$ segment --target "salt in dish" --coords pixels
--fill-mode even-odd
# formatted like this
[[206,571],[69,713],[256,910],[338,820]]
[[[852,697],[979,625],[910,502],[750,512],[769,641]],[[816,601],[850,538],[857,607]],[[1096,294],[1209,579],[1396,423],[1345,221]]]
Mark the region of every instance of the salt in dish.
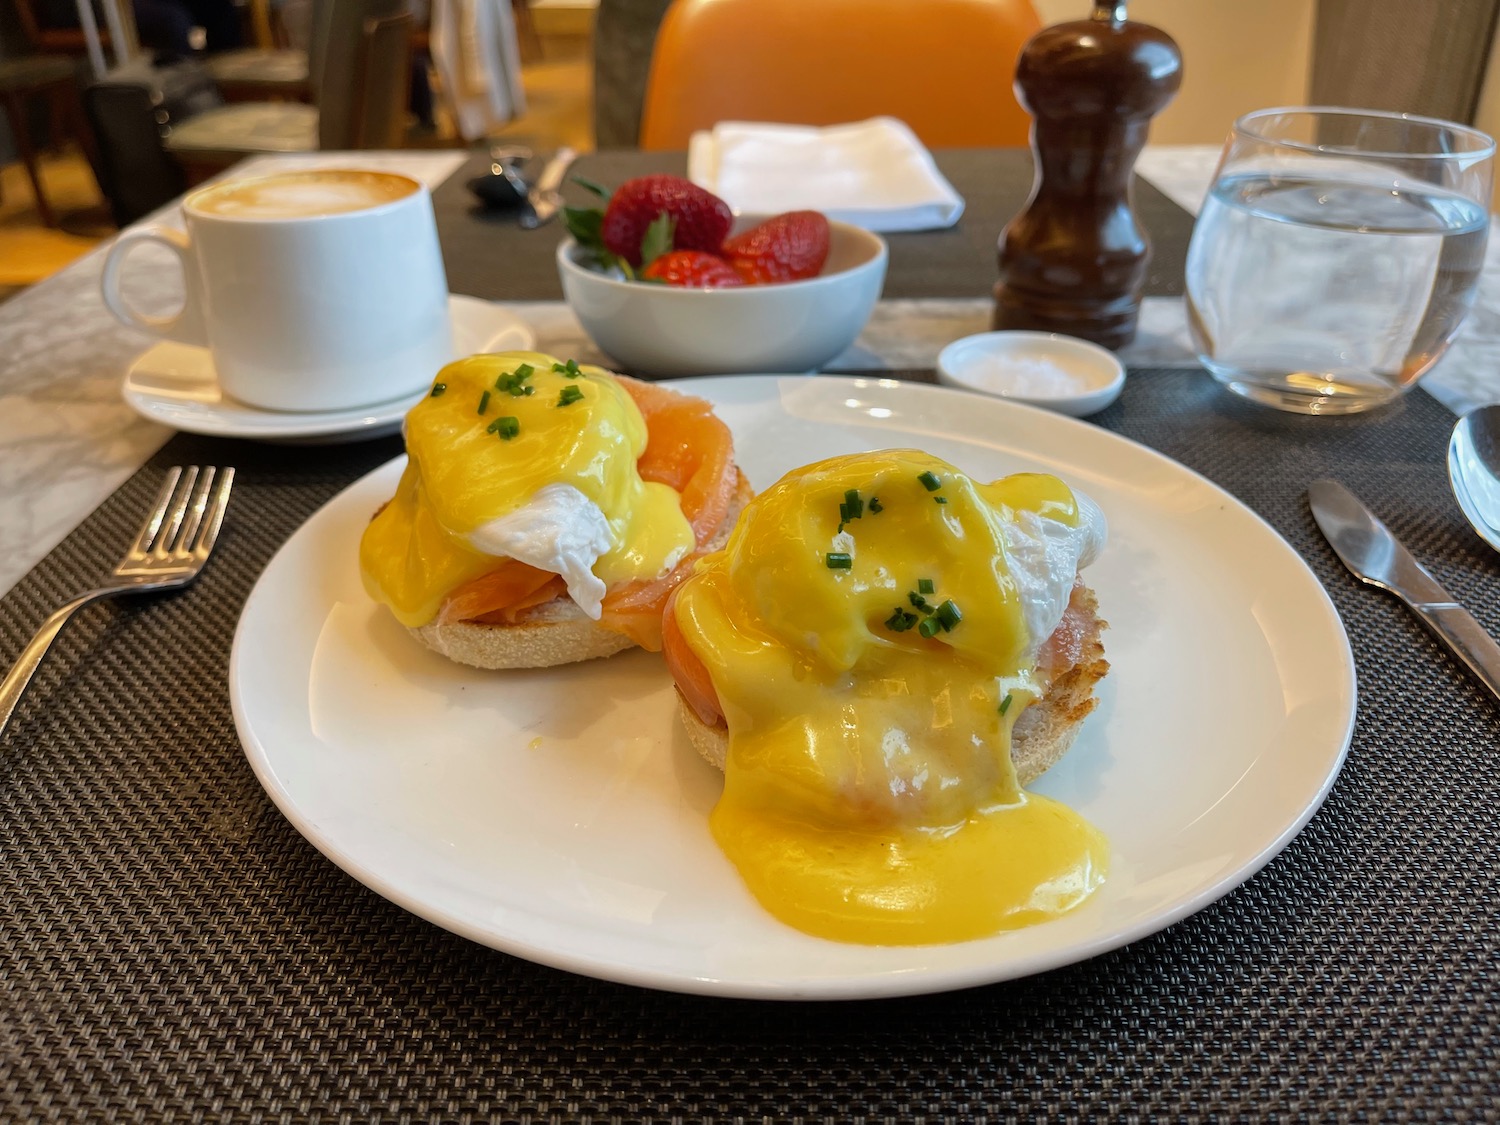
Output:
[[1085,416],[1102,410],[1117,399],[1124,385],[1125,369],[1117,357],[1106,349],[1083,340],[1059,334],[1021,331],[994,331],[961,338],[945,347],[938,357],[937,370],[939,383],[1030,404],[1074,416]]

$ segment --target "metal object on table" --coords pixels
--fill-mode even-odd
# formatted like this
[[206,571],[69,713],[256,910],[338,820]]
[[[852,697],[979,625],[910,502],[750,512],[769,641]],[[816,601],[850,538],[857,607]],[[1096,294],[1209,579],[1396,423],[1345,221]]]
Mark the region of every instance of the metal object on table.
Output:
[[1453,430],[1448,448],[1447,466],[1451,489],[1462,511],[1477,533],[1494,548],[1500,551],[1500,405],[1488,405],[1480,408],[1461,418]]
[[1308,488],[1308,500],[1316,523],[1345,566],[1362,581],[1393,593],[1409,606],[1425,626],[1457,656],[1489,691],[1500,700],[1500,648],[1472,615],[1448,593],[1399,541],[1348,489],[1334,480],[1317,480]]
[[530,188],[519,171],[519,165],[531,159],[533,150],[525,146],[493,146],[490,151],[491,164],[488,173],[471,178],[467,184],[468,189],[487,209],[506,210],[516,208],[527,202]]
[[234,478],[233,468],[172,467],[152,509],[134,541],[103,585],[78,595],[49,616],[0,684],[0,736],[51,644],[79,608],[95,600],[116,595],[146,593],[181,587],[193,581],[205,566],[221,527]]
[[524,229],[536,229],[554,217],[562,205],[561,187],[569,168],[578,155],[573,149],[565,147],[558,150],[548,162],[528,195],[528,208],[522,212],[519,222]]

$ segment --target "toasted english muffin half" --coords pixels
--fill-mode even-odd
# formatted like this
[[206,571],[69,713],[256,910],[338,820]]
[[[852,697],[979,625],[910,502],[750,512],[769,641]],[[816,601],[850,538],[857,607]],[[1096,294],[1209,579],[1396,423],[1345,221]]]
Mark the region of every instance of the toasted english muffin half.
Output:
[[[1093,591],[1084,587],[1075,595],[1086,619],[1078,661],[1054,677],[1045,694],[1024,711],[1013,725],[1011,755],[1019,785],[1026,786],[1059,761],[1075,740],[1085,718],[1098,706],[1093,690],[1109,671],[1102,642],[1102,633],[1108,624],[1098,616],[1098,603]],[[678,691],[677,696],[679,714],[697,752],[721,771],[725,768],[728,746],[728,727],[722,722],[711,726],[703,721]]]

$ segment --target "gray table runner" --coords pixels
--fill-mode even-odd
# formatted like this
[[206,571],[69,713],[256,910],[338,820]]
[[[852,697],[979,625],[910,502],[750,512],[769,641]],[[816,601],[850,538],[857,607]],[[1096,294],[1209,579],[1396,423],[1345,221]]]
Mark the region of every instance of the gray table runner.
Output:
[[[885,235],[891,255],[884,294],[887,299],[988,297],[997,278],[996,242],[1005,225],[1025,205],[1032,184],[1032,166],[1029,150],[937,150],[939,167],[967,203],[958,225],[945,231]],[[488,159],[478,155],[434,191],[433,200],[451,291],[494,300],[562,300],[554,256],[564,232],[561,219],[537,231],[523,231],[505,213],[485,213],[465,187],[469,179],[488,168]],[[1192,218],[1153,186],[1137,178],[1134,190],[1135,210],[1154,247],[1145,288],[1146,296],[1180,295]],[[655,172],[685,173],[686,161],[681,153],[645,153],[633,151],[602,151],[582,157],[573,170],[612,189],[631,177]],[[571,205],[597,205],[597,198],[569,182],[565,194]]]
[[0,661],[8,662],[53,605],[111,565],[170,463],[235,463],[240,474],[226,532],[203,580],[183,594],[89,609],[57,646],[0,747],[0,1120],[798,1120],[961,1121],[1016,1116],[1493,1120],[1500,1111],[1500,1005],[1497,1001],[1500,712],[1392,599],[1354,584],[1318,536],[1301,497],[1308,479],[1334,474],[1362,494],[1491,631],[1500,631],[1496,557],[1467,529],[1446,490],[1440,454],[1452,417],[1423,393],[1365,419],[1304,419],[1266,412],[1234,400],[1201,373],[1134,370],[1121,401],[1096,421],[1176,457],[1239,495],[1290,540],[1326,584],[1350,631],[1360,677],[1360,716],[1348,762],[1326,805],[1287,850],[1244,886],[1177,926],[1096,959],[1029,979],[945,995],[865,1003],[777,1004],[673,996],[576,977],[480,947],[412,916],[346,876],[298,835],[259,788],[235,739],[225,676],[238,611],[266,560],[311,513],[359,475],[399,452],[398,442],[296,449],[179,436],[0,602]]

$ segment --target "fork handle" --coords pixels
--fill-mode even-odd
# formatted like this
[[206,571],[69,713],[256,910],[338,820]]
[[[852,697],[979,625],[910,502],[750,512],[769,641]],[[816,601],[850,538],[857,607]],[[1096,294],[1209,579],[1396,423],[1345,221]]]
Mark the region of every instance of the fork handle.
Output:
[[78,596],[52,613],[38,630],[0,684],[0,736],[4,735],[7,725],[23,694],[54,640],[78,609],[109,592],[102,590],[94,590]]

